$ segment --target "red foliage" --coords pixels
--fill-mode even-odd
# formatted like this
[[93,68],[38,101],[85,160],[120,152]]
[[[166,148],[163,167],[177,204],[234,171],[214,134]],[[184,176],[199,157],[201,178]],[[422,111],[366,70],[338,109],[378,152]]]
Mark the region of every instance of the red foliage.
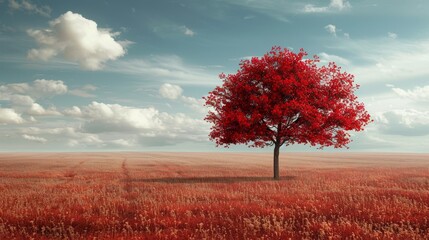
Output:
[[350,141],[350,135],[346,132],[351,130],[359,131],[370,122],[370,116],[365,110],[363,103],[358,102],[354,92],[359,87],[353,83],[353,75],[344,72],[334,63],[320,67],[315,64],[319,62],[317,55],[312,59],[303,59],[308,54],[302,49],[297,53],[278,47],[273,47],[271,51],[260,58],[254,57],[250,60],[243,60],[237,73],[226,75],[222,73],[220,77],[223,81],[223,85],[217,87],[205,98],[207,106],[213,108],[205,119],[214,125],[211,129],[210,138],[216,141],[217,145],[246,144],[256,147],[263,147],[269,145],[283,146],[296,143],[313,145],[341,147],[346,146]]

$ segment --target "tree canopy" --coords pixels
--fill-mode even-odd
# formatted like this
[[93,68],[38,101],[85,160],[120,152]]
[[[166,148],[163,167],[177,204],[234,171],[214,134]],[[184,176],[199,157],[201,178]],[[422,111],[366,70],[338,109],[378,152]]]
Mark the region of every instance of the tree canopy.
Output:
[[309,144],[313,146],[317,145],[321,147],[332,146],[338,148],[346,146],[351,140],[348,131],[361,131],[370,121],[370,116],[365,109],[364,104],[358,101],[354,93],[359,87],[354,82],[354,76],[341,70],[333,61],[326,66],[318,66],[319,59],[316,55],[312,59],[306,58],[307,54],[302,48],[297,54],[285,48],[273,47],[271,51],[260,57],[255,57],[240,62],[239,69],[235,74],[219,74],[224,84],[215,88],[205,99],[210,110],[205,120],[213,124],[211,129],[210,136],[218,145],[245,144],[256,147],[275,146],[275,153],[282,145],[299,144]]

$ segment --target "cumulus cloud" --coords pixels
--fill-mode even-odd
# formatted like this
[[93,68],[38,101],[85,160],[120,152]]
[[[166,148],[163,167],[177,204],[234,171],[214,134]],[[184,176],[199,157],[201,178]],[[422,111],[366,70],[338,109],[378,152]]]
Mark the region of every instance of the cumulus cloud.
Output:
[[332,24],[329,24],[324,27],[327,32],[334,36],[336,36],[336,26]]
[[183,90],[180,86],[176,85],[168,84],[170,83],[166,83],[162,85],[161,86],[159,90],[160,95],[164,98],[171,99],[175,99],[179,98],[182,94]]
[[183,34],[187,36],[190,36],[191,37],[195,35],[195,32],[190,29],[189,28],[185,26],[181,26],[180,29]]
[[96,134],[81,132],[73,127],[48,128],[29,127],[21,130],[24,135],[29,135],[38,137],[43,138],[39,135],[47,135],[53,138],[57,141],[62,141],[66,140],[69,147],[101,147],[105,146],[104,141],[100,139],[100,137]]
[[410,99],[416,101],[418,101],[429,102],[429,85],[425,85],[427,86],[419,87],[415,87],[414,89],[410,90],[411,89],[406,90],[399,88],[397,88],[393,87],[392,89],[395,93],[401,97]]
[[0,85],[0,100],[10,100],[14,95],[19,101],[34,102],[30,97],[35,98],[44,98],[51,97],[57,95],[62,95],[67,93],[76,96],[88,98],[95,97],[91,92],[95,91],[97,87],[89,84],[82,87],[69,90],[67,85],[63,81],[59,80],[52,80],[38,79],[30,83],[15,83],[3,85]]
[[160,113],[154,108],[135,108],[124,106],[117,104],[108,104],[96,102],[95,101],[90,104],[82,108],[82,117],[90,120],[83,126],[86,131],[95,133],[100,132],[120,132],[135,131],[136,129],[145,130],[159,130],[164,128],[162,121],[160,118]]
[[183,95],[183,90],[180,86],[167,83],[164,84],[160,86],[159,92],[162,97],[165,98],[172,100],[178,100],[188,106],[195,111],[201,113],[206,113],[207,111],[205,107],[204,106],[204,100],[186,96]]
[[153,107],[145,108],[140,108],[118,105],[120,104],[108,104],[93,101],[90,105],[79,107],[74,107],[68,110],[68,114],[83,119],[84,121],[80,130],[87,133],[97,134],[104,133],[139,134],[139,136],[147,138],[154,138],[158,137],[165,138],[174,139],[178,138],[190,140],[200,139],[207,139],[207,135],[209,127],[206,122],[200,119],[193,119],[184,114],[180,113],[174,115],[159,111]]
[[29,29],[27,33],[34,38],[39,46],[37,49],[31,49],[28,53],[28,58],[33,59],[47,60],[55,56],[59,55],[70,61],[77,62],[83,69],[90,70],[98,70],[102,68],[104,63],[109,60],[114,60],[124,55],[125,51],[124,45],[114,39],[118,34],[112,32],[108,29],[98,28],[97,23],[91,20],[84,18],[82,15],[69,11],[49,23],[49,29],[39,30]]
[[7,108],[0,108],[0,125],[7,124],[20,124],[24,122],[24,121],[20,114],[16,113],[13,109]]
[[42,137],[39,137],[25,134],[21,136],[23,137],[23,138],[27,140],[41,143],[46,143],[47,141],[48,140]]
[[15,110],[22,113],[26,113],[31,115],[48,116],[53,116],[62,115],[53,107],[48,108],[50,109],[46,109],[34,100],[40,98],[52,97],[52,96],[65,94],[68,90],[66,86],[63,81],[57,80],[51,80],[39,79],[31,83],[15,83],[3,85],[0,85],[0,100],[9,101],[13,108]]
[[346,0],[331,0],[329,7],[333,9],[335,9],[341,11],[346,9],[351,8],[351,4]]
[[385,134],[397,135],[408,136],[423,136],[429,134],[429,111],[419,111],[412,109],[407,109],[403,110],[394,110],[381,113],[375,116],[375,121],[381,132]]
[[51,107],[47,109],[44,108],[44,107],[37,103],[33,103],[30,108],[25,111],[28,114],[32,115],[47,116],[54,116],[63,115],[58,111],[57,111],[55,107]]
[[69,116],[79,117],[82,116],[82,112],[80,108],[76,106],[71,107],[73,108],[68,108],[63,111],[64,115]]
[[343,11],[351,8],[351,4],[346,0],[331,0],[329,6],[316,6],[312,4],[306,4],[304,7],[303,11],[306,13],[321,13],[339,11]]
[[26,95],[37,98],[46,97],[52,97],[50,96],[65,94],[68,90],[67,86],[65,85],[63,81],[59,80],[54,80],[36,79],[32,84],[26,83],[15,83],[3,85],[0,85],[0,100],[9,100],[14,95],[18,94],[22,95]]
[[24,95],[20,95],[16,94],[18,95],[11,95],[9,99],[12,105],[25,106],[32,106],[34,103],[34,99],[29,96]]
[[46,5],[42,6],[39,6],[35,4],[28,0],[21,0],[23,1],[15,0],[9,0],[9,8],[13,10],[24,10],[29,12],[32,13],[38,14],[42,16],[49,17],[51,12],[51,8],[50,7]]
[[388,32],[388,37],[392,39],[395,39],[399,36],[397,34],[392,32]]
[[67,87],[62,80],[51,80],[39,79],[34,81],[33,86],[31,90],[32,93],[36,92],[39,96],[37,97],[44,96],[58,95],[65,94],[67,91]]

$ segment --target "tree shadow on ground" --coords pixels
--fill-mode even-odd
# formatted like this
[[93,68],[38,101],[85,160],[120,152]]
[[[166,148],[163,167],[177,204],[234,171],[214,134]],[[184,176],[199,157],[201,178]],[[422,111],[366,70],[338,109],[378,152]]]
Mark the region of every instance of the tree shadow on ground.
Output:
[[141,179],[131,179],[128,181],[135,182],[146,182],[151,183],[149,182],[162,183],[229,183],[250,182],[273,181],[281,181],[292,180],[296,178],[295,176],[286,176],[282,177],[281,176],[279,180],[275,180],[271,177],[269,177],[243,176],[245,177],[175,177],[163,178]]

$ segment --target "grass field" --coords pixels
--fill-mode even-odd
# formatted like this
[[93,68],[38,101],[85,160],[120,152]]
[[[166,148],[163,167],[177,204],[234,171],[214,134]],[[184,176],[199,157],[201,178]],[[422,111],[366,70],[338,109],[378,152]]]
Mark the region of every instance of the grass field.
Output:
[[272,155],[255,153],[42,153],[0,154],[0,239],[290,239],[429,239],[429,154],[359,154],[355,153],[317,154],[281,153],[280,165],[282,177],[280,181],[272,181]]

